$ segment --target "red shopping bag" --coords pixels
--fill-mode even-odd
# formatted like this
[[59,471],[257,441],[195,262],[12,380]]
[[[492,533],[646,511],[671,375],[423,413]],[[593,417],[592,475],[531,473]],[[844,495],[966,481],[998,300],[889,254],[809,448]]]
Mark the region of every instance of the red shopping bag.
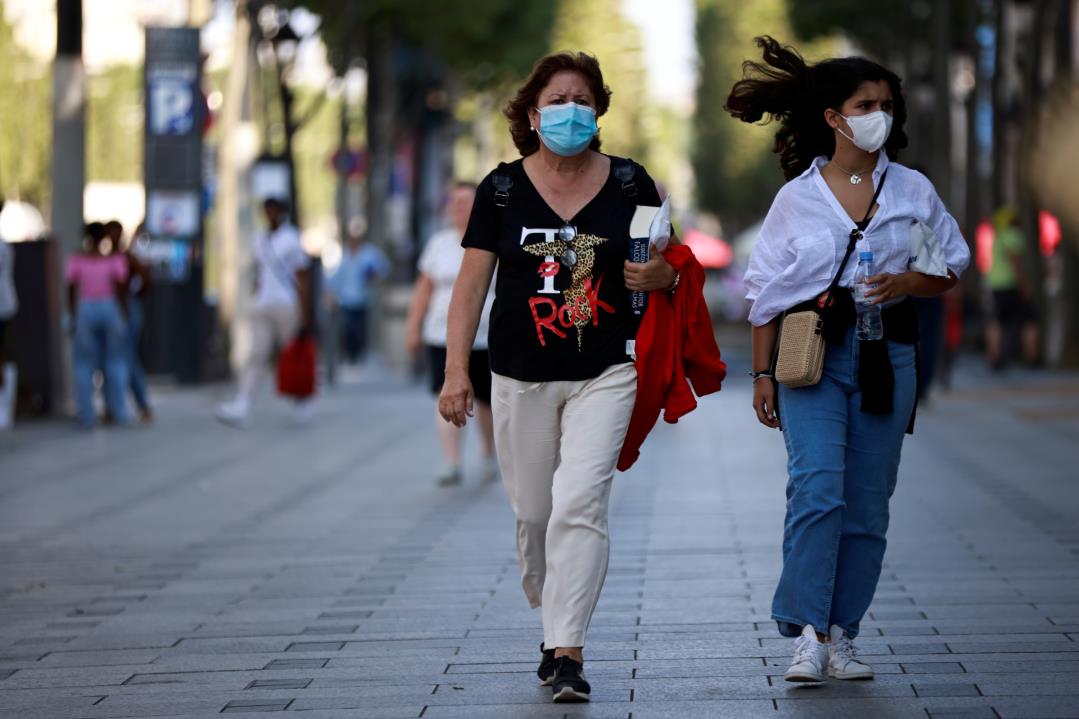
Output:
[[306,398],[315,395],[316,377],[316,344],[313,338],[308,336],[301,336],[288,343],[281,352],[277,364],[277,387],[280,394],[297,398]]

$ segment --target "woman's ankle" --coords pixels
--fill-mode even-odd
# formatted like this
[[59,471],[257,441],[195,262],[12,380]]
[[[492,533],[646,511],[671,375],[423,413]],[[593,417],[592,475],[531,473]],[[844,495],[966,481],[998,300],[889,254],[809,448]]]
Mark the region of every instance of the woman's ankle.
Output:
[[555,658],[568,657],[583,665],[584,661],[583,654],[583,647],[555,647]]

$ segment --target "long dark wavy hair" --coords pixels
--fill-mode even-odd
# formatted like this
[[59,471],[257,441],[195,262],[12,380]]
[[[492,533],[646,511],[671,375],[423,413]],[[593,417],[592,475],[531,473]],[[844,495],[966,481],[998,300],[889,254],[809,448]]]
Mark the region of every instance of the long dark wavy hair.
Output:
[[747,61],[743,63],[743,79],[734,84],[723,108],[734,117],[748,123],[755,123],[766,117],[781,124],[776,134],[773,151],[780,156],[780,164],[787,181],[805,172],[817,155],[832,156],[835,150],[835,130],[824,120],[824,111],[829,108],[839,111],[844,102],[851,97],[863,82],[886,81],[890,86],[893,98],[893,126],[884,148],[891,160],[897,159],[899,150],[907,146],[908,140],[903,129],[907,116],[900,78],[883,66],[861,57],[836,58],[809,65],[794,48],[782,45],[770,36],[761,36],[754,39],[763,52],[763,62]]
[[[605,84],[598,60],[594,56],[581,52],[562,52],[545,56],[536,62],[527,80],[517,91],[513,99],[509,101],[503,111],[509,122],[511,136],[522,157],[538,151],[540,142],[536,132],[531,129],[528,112],[535,107],[540,93],[548,84],[554,75],[563,71],[575,72],[585,79],[595,99],[596,105],[595,109],[597,118],[605,114],[609,108],[611,90]],[[601,143],[598,132],[588,147],[593,150],[599,150]]]

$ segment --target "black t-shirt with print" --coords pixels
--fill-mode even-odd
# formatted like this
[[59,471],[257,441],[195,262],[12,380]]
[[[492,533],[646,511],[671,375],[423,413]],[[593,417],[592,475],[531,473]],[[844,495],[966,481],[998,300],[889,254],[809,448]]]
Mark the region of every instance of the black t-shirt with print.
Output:
[[[572,248],[578,258],[572,267],[559,259],[565,256],[565,243],[558,239],[558,230],[566,223],[542,198],[524,171],[522,159],[499,167],[480,183],[462,246],[494,252],[498,257],[495,299],[489,323],[489,349],[491,369],[497,374],[528,382],[591,379],[601,374],[608,366],[631,361],[626,352],[626,342],[635,336],[640,318],[631,313],[622,265],[628,257],[629,227],[637,205],[658,206],[661,202],[654,182],[640,165],[633,164],[635,194],[629,197],[614,169],[628,161],[611,157],[611,173],[599,193],[568,223],[577,229]],[[495,204],[495,175],[510,179],[506,207]]]

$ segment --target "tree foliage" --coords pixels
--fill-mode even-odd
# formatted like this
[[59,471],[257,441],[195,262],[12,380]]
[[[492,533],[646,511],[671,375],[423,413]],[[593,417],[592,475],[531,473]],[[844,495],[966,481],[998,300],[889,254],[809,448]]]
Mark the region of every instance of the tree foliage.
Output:
[[145,118],[143,102],[143,80],[142,67],[135,65],[123,65],[113,67],[88,78],[87,143],[87,180],[119,182],[141,182],[143,178],[143,129]]
[[622,13],[620,0],[564,0],[559,2],[551,49],[588,52],[599,60],[606,82],[612,91],[610,110],[599,122],[605,151],[622,156],[630,156],[646,164],[651,160],[650,131],[659,119],[651,115],[648,97],[648,79],[643,57],[641,31]]
[[[701,209],[718,215],[728,235],[754,222],[766,212],[776,191],[783,181],[777,156],[772,152],[776,127],[768,124],[750,125],[733,120],[722,108],[734,83],[742,77],[744,60],[760,60],[760,51],[753,42],[756,36],[769,34],[783,42],[795,43],[795,35],[789,17],[789,8],[804,4],[778,0],[759,0],[750,4],[737,0],[697,0],[697,41],[700,63],[692,158],[697,184],[698,203]],[[799,50],[811,61],[832,55],[833,43],[826,39],[815,42],[798,42]]]
[[5,109],[0,114],[0,193],[9,198],[17,198],[41,206],[47,203],[50,191],[51,126],[47,119],[51,116],[51,77],[48,66],[37,61],[16,43],[11,26],[7,22],[0,2],[0,104]]
[[295,0],[293,4],[301,5],[322,17],[321,34],[329,49],[331,60],[340,72],[350,61],[366,53],[367,29],[380,25],[388,29],[394,38],[437,55],[459,76],[467,77],[471,84],[492,84],[524,74],[535,59],[546,51],[554,15],[554,3],[523,3],[512,0],[470,0],[467,6],[435,0]]
[[760,56],[752,37],[769,33],[779,38],[790,37],[784,0],[759,0],[751,4],[734,0],[697,0],[697,42],[700,61],[692,159],[696,180],[698,204],[701,210],[716,214],[723,220],[725,233],[750,223],[765,212],[775,191],[782,181],[777,159],[771,153],[773,129],[743,124],[733,119],[722,109],[732,86],[741,76],[741,64],[744,60]]

